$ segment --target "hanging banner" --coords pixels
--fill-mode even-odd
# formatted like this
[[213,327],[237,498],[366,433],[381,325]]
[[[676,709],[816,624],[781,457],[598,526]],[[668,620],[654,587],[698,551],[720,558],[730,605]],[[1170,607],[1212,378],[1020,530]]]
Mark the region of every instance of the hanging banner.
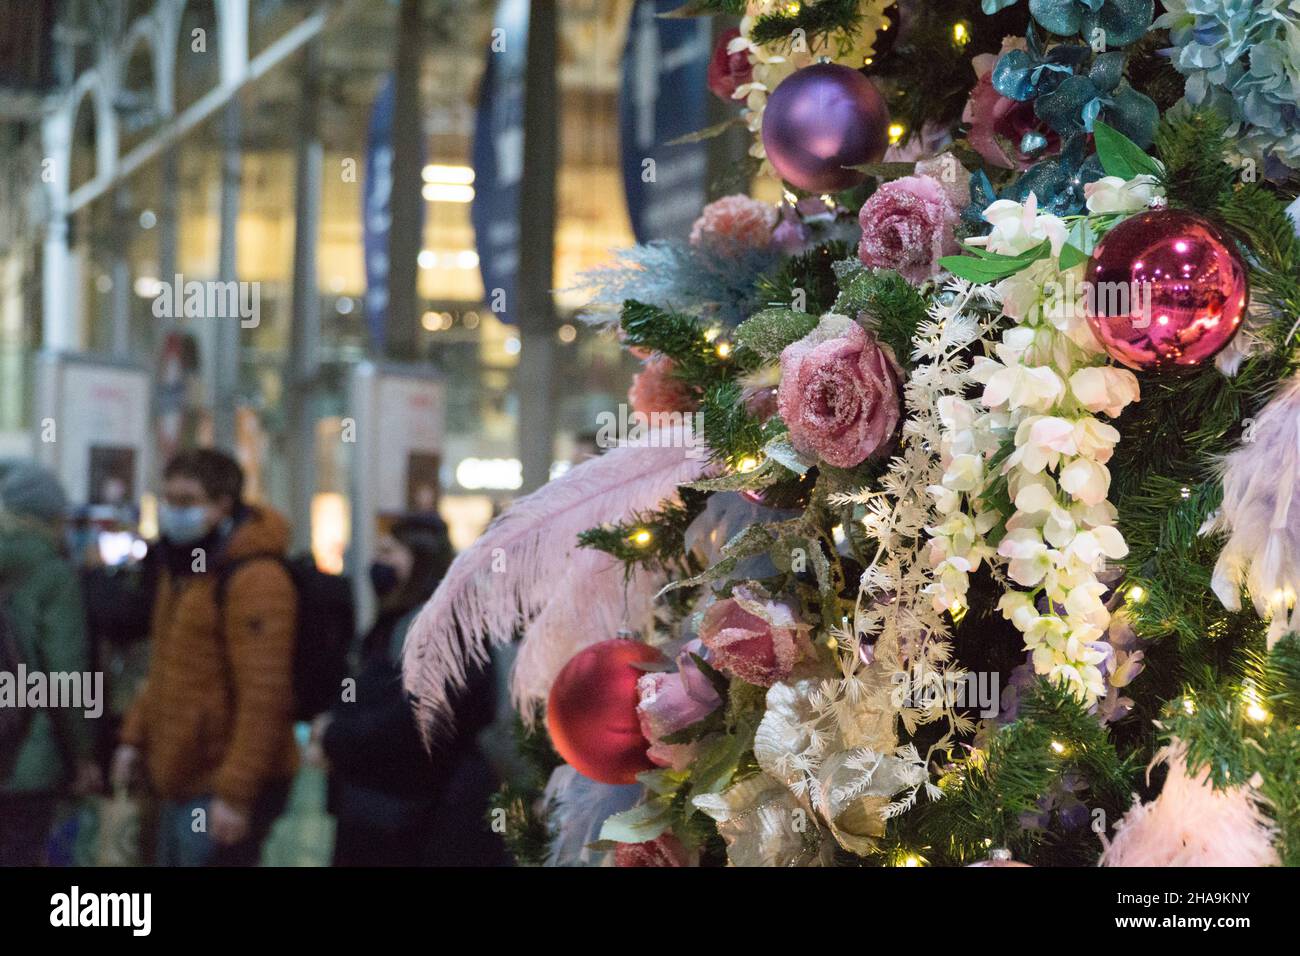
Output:
[[519,257],[524,134],[524,98],[529,16],[529,0],[502,0],[498,7],[480,88],[472,154],[475,177],[475,192],[471,212],[486,304],[501,321],[512,322]]
[[707,146],[703,143],[667,146],[674,139],[703,129],[709,124],[707,71],[712,51],[709,18],[664,18],[657,15],[681,6],[680,0],[639,0],[633,5],[626,46],[620,100],[620,129],[623,173],[628,209],[636,241],[644,243],[655,239],[685,238],[706,200]]

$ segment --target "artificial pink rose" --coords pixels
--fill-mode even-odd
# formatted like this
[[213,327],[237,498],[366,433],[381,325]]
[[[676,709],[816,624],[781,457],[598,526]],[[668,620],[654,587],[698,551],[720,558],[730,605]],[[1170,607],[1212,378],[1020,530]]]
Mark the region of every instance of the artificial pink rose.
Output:
[[710,681],[700,670],[691,654],[703,656],[704,648],[699,639],[688,643],[677,656],[677,672],[648,672],[638,679],[639,702],[637,712],[642,732],[651,745],[647,754],[653,763],[679,770],[684,769],[695,759],[695,744],[667,744],[662,738],[701,721],[721,705],[721,699]]
[[735,255],[751,250],[768,248],[771,244],[773,231],[778,219],[777,210],[771,205],[741,194],[723,197],[707,205],[693,225],[689,240],[691,245],[724,255]]
[[757,590],[742,585],[733,589],[733,597],[716,602],[705,613],[699,632],[701,640],[710,652],[710,663],[722,672],[752,684],[767,687],[788,677],[807,645],[803,635],[806,626],[800,624],[788,605],[768,599]]
[[691,387],[674,375],[675,363],[666,356],[657,354],[651,356],[636,375],[629,391],[629,402],[633,411],[648,415],[657,413],[692,412],[698,407],[698,399]]
[[857,324],[841,316],[827,316],[809,335],[785,348],[781,356],[781,381],[778,393],[779,414],[790,429],[791,444],[801,452],[816,456],[832,466],[849,468],[886,449],[901,418],[900,397],[901,371],[890,349]]
[[670,833],[665,833],[652,840],[640,843],[620,843],[615,849],[615,866],[620,867],[687,867],[691,865],[691,856],[682,843]]
[[943,256],[957,253],[960,249],[954,231],[960,216],[943,184],[929,176],[915,175],[885,183],[864,203],[859,216],[862,234],[858,250],[859,259],[868,267],[894,269],[910,282],[919,283],[936,275],[941,270],[938,261]]
[[707,71],[707,87],[723,101],[732,102],[737,88],[752,81],[752,67],[747,52],[743,49],[729,54],[728,49],[729,44],[741,35],[739,29],[733,28],[724,32],[719,38]]
[[916,161],[914,171],[915,175],[930,177],[941,185],[959,215],[971,202],[970,185],[970,174],[951,153],[945,152],[938,155]]
[[[1037,116],[1032,101],[1019,102],[1001,95],[993,86],[992,73],[999,55],[981,54],[972,59],[978,80],[969,97],[961,120],[970,126],[968,141],[984,160],[994,166],[1023,171],[1040,159],[1060,153],[1061,143],[1059,135]],[[1021,139],[1029,132],[1040,134],[1048,141],[1043,149],[1027,154],[1020,150]],[[1003,53],[1017,46],[1014,42],[1004,40]],[[1024,40],[1019,40],[1019,48],[1024,49]]]

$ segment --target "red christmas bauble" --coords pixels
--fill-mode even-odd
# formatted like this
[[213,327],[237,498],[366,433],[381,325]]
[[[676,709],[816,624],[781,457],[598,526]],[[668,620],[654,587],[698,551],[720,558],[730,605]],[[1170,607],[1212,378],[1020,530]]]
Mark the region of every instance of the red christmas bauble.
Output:
[[1248,303],[1249,291],[1246,264],[1222,233],[1205,218],[1180,210],[1161,210],[1137,214],[1117,224],[1096,247],[1086,272],[1086,312],[1093,333],[1112,358],[1132,369],[1145,370],[1179,366],[1198,366],[1224,348],[1237,332]]
[[575,655],[561,670],[550,691],[545,719],[553,745],[562,758],[584,776],[605,784],[635,784],[637,774],[655,767],[646,755],[649,743],[642,733],[637,712],[638,701],[637,682],[644,672],[634,664],[664,661],[658,650],[638,641],[619,638],[596,643]]
[[768,98],[762,117],[762,139],[767,158],[783,180],[797,187],[815,193],[835,192],[864,182],[866,174],[845,167],[880,161],[888,147],[889,112],[884,99],[871,80],[855,69],[832,63],[819,63],[798,70],[781,82]]

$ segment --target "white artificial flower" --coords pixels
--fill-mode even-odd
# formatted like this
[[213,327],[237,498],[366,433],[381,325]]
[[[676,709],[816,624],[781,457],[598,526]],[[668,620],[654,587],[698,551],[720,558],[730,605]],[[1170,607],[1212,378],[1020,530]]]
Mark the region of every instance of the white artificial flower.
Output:
[[1149,175],[1141,174],[1127,181],[1117,176],[1107,176],[1084,186],[1087,208],[1094,214],[1138,212],[1149,207],[1157,196],[1163,197],[1164,192],[1155,178]]
[[996,407],[1006,403],[1010,409],[1027,408],[1034,411],[1048,411],[1064,394],[1064,383],[1050,367],[1045,366],[1029,367],[1018,365],[1013,367],[1005,367],[994,373],[986,385],[981,401],[985,406]]
[[1107,558],[1117,560],[1125,556],[1128,552],[1127,546],[1118,532],[1113,528],[1103,526],[1093,529],[1079,532],[1064,549],[1067,555],[1078,560],[1093,571],[1102,571],[1105,567]]
[[1027,632],[1039,616],[1030,593],[1012,590],[1005,593],[999,600],[997,607],[1005,619],[1012,622],[1015,627],[1022,632]]
[[1084,407],[1093,412],[1104,412],[1111,417],[1117,417],[1128,404],[1140,400],[1140,387],[1135,376],[1131,371],[1111,366],[1096,366],[1077,370],[1070,377],[1069,382],[1071,391]]
[[1101,597],[1106,591],[1106,586],[1094,580],[1073,587],[1069,592],[1064,602],[1067,617],[1073,627],[1077,628],[1086,626],[1102,632],[1109,622],[1109,614]]
[[1062,219],[1050,214],[1039,214],[1036,195],[1031,192],[1024,204],[1009,200],[997,200],[983,211],[983,216],[993,227],[987,238],[986,248],[991,252],[1014,256],[1028,251],[1046,240],[1050,241],[1052,257],[1058,257],[1068,235],[1068,228]]
[[1078,454],[1104,465],[1113,454],[1114,447],[1120,439],[1120,433],[1112,426],[1092,417],[1083,417],[1073,423],[1073,440]]
[[1039,513],[1048,513],[1057,507],[1057,501],[1053,489],[1044,482],[1024,483],[1015,494],[1014,503],[1018,511],[1027,515],[1033,515]]
[[1055,507],[1049,512],[1042,528],[1043,537],[1054,547],[1059,549],[1066,547],[1076,534],[1077,526],[1069,511],[1060,507]]
[[960,492],[938,485],[931,485],[927,487],[927,492],[935,499],[935,510],[942,515],[946,515],[956,510],[961,504]]
[[1076,458],[1063,468],[1059,477],[1059,486],[1073,497],[1090,505],[1096,504],[1105,499],[1110,485],[1110,473],[1104,466],[1085,458]]
[[968,492],[979,488],[982,484],[984,473],[983,459],[979,456],[971,454],[956,455],[945,472],[942,485],[954,491]]
[[1052,561],[1049,551],[1036,530],[1024,528],[1007,532],[998,545],[997,554],[1009,559],[1008,574],[1013,581],[1025,587],[1035,587],[1049,571],[1052,565]]

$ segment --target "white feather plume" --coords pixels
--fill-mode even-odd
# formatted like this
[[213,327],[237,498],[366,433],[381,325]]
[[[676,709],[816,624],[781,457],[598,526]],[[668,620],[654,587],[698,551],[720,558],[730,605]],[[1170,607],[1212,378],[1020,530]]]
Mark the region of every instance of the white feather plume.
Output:
[[1273,845],[1277,830],[1263,812],[1262,798],[1248,785],[1222,790],[1212,789],[1206,769],[1194,778],[1187,773],[1184,749],[1177,742],[1158,753],[1155,762],[1166,761],[1170,770],[1158,798],[1148,803],[1136,802],[1117,825],[1113,839],[1106,842],[1100,865],[1110,867],[1131,867],[1276,866],[1281,862]]
[[1212,588],[1226,608],[1239,611],[1241,589],[1244,584],[1259,616],[1271,622],[1268,638],[1269,647],[1286,631],[1300,629],[1300,603],[1295,599],[1300,587],[1300,503],[1294,502],[1300,480],[1300,378],[1287,383],[1245,430],[1241,446],[1223,461],[1223,502],[1219,514],[1204,530],[1227,532],[1227,539],[1214,569]]
[[[623,580],[617,561],[590,555],[576,543],[579,533],[607,522],[620,522],[676,497],[678,486],[702,477],[708,465],[697,438],[685,426],[656,430],[575,467],[537,491],[516,501],[473,546],[460,554],[409,630],[404,653],[404,684],[413,699],[419,724],[426,733],[447,724],[450,692],[463,686],[468,667],[485,665],[491,644],[506,644],[524,630],[514,694],[517,701],[545,696],[556,672],[583,643],[612,637],[623,612]],[[629,612],[644,610],[648,600],[640,597],[651,583],[629,585]],[[552,603],[555,610],[540,617]]]

